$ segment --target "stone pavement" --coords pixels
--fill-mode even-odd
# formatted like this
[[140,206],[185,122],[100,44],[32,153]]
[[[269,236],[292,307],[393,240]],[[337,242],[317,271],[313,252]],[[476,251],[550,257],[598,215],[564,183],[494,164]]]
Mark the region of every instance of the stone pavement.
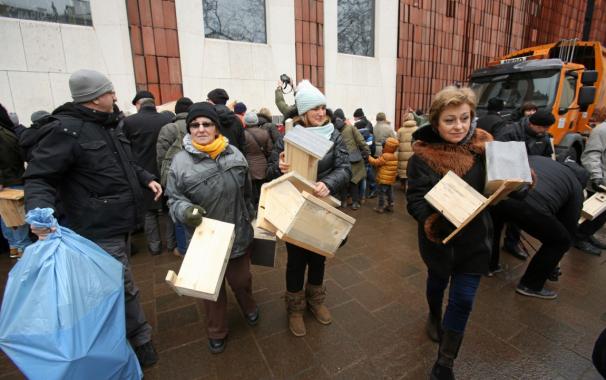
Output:
[[[159,364],[144,373],[147,379],[426,379],[437,353],[437,346],[425,336],[424,325],[427,309],[424,296],[426,270],[417,251],[417,225],[405,211],[403,192],[396,191],[396,213],[379,215],[371,211],[377,200],[371,200],[358,211],[347,211],[358,220],[347,243],[327,265],[328,305],[333,315],[333,324],[321,327],[308,312],[305,318],[308,334],[302,338],[294,338],[287,329],[283,295],[285,288],[284,272],[285,252],[281,249],[278,268],[253,267],[254,294],[260,306],[261,318],[257,327],[249,327],[245,322],[230,292],[229,317],[231,331],[225,352],[219,355],[209,354],[204,323],[204,309],[200,300],[177,296],[164,282],[167,270],[178,270],[180,260],[168,254],[152,257],[145,253],[143,235],[137,235],[137,244],[141,251],[132,258],[133,269],[147,316],[154,329],[154,341],[160,356]],[[600,379],[590,361],[593,344],[599,333],[606,325],[606,253],[599,257],[590,256],[572,249],[562,261],[563,277],[551,286],[560,292],[556,301],[532,299],[515,294],[514,288],[526,265],[505,253],[501,256],[507,270],[495,277],[482,280],[455,371],[458,379]],[[0,380],[23,378],[6,357],[0,353]],[[0,281],[2,290],[12,264],[7,254],[0,257]]]

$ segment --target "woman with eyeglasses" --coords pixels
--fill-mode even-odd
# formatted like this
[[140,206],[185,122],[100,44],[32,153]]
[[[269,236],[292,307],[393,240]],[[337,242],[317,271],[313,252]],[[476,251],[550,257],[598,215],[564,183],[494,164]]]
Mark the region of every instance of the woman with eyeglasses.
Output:
[[[247,162],[243,154],[219,133],[219,118],[212,104],[205,102],[193,104],[190,108],[186,120],[188,132],[183,139],[184,150],[178,153],[174,158],[168,175],[167,184],[168,203],[173,219],[187,225],[191,233],[202,222],[203,216],[229,223],[235,224],[235,236],[225,276],[249,325],[254,325],[258,322],[259,314],[258,308],[252,296],[252,276],[250,272],[250,258],[249,247],[253,239],[253,232],[251,221],[255,211],[252,206],[251,189]],[[216,302],[204,300],[209,344],[209,350],[213,353],[223,352],[228,333],[227,316],[227,299],[224,281]]]
[[[351,167],[347,148],[340,133],[336,130],[326,112],[326,98],[321,92],[305,79],[297,87],[297,92],[295,96],[295,104],[298,114],[293,120],[293,124],[302,126],[314,133],[334,143],[332,149],[318,162],[318,172],[314,195],[321,197],[330,195],[340,194],[341,189],[349,183],[351,176]],[[324,303],[326,296],[326,289],[323,283],[325,264],[325,257],[295,245],[286,243],[287,254],[286,277],[286,292],[285,297],[287,309],[289,328],[294,336],[304,336],[306,332],[303,315],[307,306],[320,324],[326,325],[331,323],[331,315]],[[289,171],[291,167],[284,161],[284,142],[280,138],[276,143],[269,159],[267,173],[268,180],[276,178]],[[307,270],[307,283],[303,292],[306,268]]]
[[[429,121],[413,133],[413,153],[407,168],[408,186],[406,195],[408,212],[418,221],[418,241],[420,254],[428,269],[426,293],[429,309],[427,332],[430,339],[439,342],[438,358],[432,370],[431,380],[454,380],[453,365],[461,345],[466,324],[470,314],[481,277],[488,271],[493,232],[491,218],[487,211],[482,212],[445,245],[441,242],[456,228],[426,201],[425,196],[450,170],[478,191],[483,192],[485,184],[485,145],[493,136],[473,124],[476,104],[475,95],[470,88],[446,87],[435,95],[429,114]],[[446,311],[442,320],[442,305],[445,289],[450,285]]]

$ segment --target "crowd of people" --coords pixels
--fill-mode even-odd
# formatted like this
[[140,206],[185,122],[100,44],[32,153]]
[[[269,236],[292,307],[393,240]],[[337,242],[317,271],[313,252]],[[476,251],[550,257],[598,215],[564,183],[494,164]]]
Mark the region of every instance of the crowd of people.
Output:
[[[476,117],[476,98],[471,88],[447,87],[436,94],[427,114],[409,109],[401,126],[395,128],[380,111],[373,126],[359,107],[349,119],[341,108],[329,109],[325,94],[305,80],[296,86],[293,106],[286,103],[281,84],[275,89],[275,102],[283,117],[334,144],[319,162],[314,194],[320,197],[334,195],[355,213],[367,199],[378,197],[374,212],[394,212],[393,184],[406,193],[407,212],[418,222],[418,249],[427,267],[426,296],[429,310],[426,327],[428,338],[440,344],[431,379],[454,379],[453,368],[482,276],[503,271],[499,261],[502,228],[507,224],[504,250],[522,260],[529,258],[521,230],[541,242],[515,290],[521,295],[553,300],[558,294],[544,284],[559,277],[559,261],[573,244],[583,251],[597,256],[606,245],[593,235],[606,223],[606,215],[577,225],[585,193],[600,191],[606,177],[606,115],[596,112],[595,119],[602,123],[592,132],[579,166],[574,160],[557,161],[547,129],[556,122],[552,114],[531,104],[523,105],[518,122],[500,116],[504,101],[491,98],[487,115]],[[204,300],[209,351],[216,354],[225,350],[228,334],[226,282],[230,285],[247,324],[256,325],[261,315],[253,296],[250,262],[253,227],[262,185],[288,172],[282,134],[267,107],[251,111],[243,101],[231,101],[225,89],[213,89],[201,103],[184,97],[176,101],[174,112],[158,112],[154,95],[146,90],[138,91],[132,101],[138,112],[126,117],[117,107],[113,83],[103,74],[90,70],[78,70],[68,79],[72,99],[51,112],[34,112],[30,128],[14,122],[5,108],[0,106],[1,186],[25,189],[25,209],[52,208],[61,224],[96,243],[124,265],[126,333],[142,367],[154,365],[159,359],[151,340],[152,330],[141,307],[129,263],[131,233],[142,226],[150,255],[160,255],[165,249],[182,258],[195,228],[207,217],[234,224],[235,237],[217,302]],[[448,172],[453,172],[481,193],[486,185],[485,146],[492,140],[524,142],[534,183],[511,194],[507,199],[480,213],[448,244],[441,243],[455,228],[424,197]],[[333,319],[325,303],[325,257],[294,244],[286,243],[285,297],[289,329],[295,337],[307,335],[303,314],[308,308],[319,323],[329,325]],[[11,258],[18,258],[34,239],[45,239],[53,230],[24,225],[10,228],[2,224],[2,234],[9,244]],[[604,365],[604,348],[596,347],[595,366]],[[162,239],[160,216],[167,214],[164,235]],[[448,303],[443,312],[443,297],[449,285]]]

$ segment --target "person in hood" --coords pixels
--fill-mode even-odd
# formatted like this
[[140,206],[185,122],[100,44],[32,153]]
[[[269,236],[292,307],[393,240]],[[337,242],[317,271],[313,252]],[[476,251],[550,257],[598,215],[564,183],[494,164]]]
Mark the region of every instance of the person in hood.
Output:
[[[408,163],[407,211],[418,223],[418,235],[419,251],[428,269],[426,295],[429,306],[429,316],[427,324],[427,332],[431,340],[439,341],[438,357],[432,369],[431,379],[454,379],[453,366],[461,345],[465,329],[482,275],[487,272],[490,257],[493,231],[490,215],[486,210],[482,211],[447,244],[441,242],[456,228],[430,205],[424,196],[451,170],[477,191],[482,192],[485,186],[485,144],[492,140],[492,136],[472,123],[475,113],[476,101],[474,93],[469,87],[458,88],[450,86],[443,89],[435,95],[429,113],[429,124],[418,129],[414,134],[413,154]],[[442,319],[442,304],[445,290],[449,284],[450,288],[446,311]]]
[[[116,97],[112,83],[105,75],[93,70],[78,70],[69,77],[69,86],[73,102],[66,103],[53,111],[53,121],[45,126],[48,130],[32,150],[30,160],[24,175],[25,185],[25,207],[27,211],[37,208],[55,208],[57,197],[61,199],[64,215],[64,225],[94,242],[124,265],[126,332],[142,367],[147,367],[156,363],[158,359],[151,340],[151,328],[139,303],[139,291],[134,282],[128,258],[129,234],[141,222],[140,201],[145,191],[151,191],[158,200],[162,193],[162,188],[153,175],[134,163],[129,141],[122,130],[122,114],[115,105]],[[52,230],[31,227],[32,232],[43,240]]]
[[229,143],[245,154],[245,146],[246,144],[243,124],[235,113],[229,108],[226,105],[229,96],[225,90],[221,88],[218,88],[211,91],[207,94],[207,101],[214,105],[219,117],[220,122],[218,125],[221,134],[228,139]]
[[[253,240],[253,230],[251,222],[255,215],[255,211],[252,206],[251,185],[246,157],[221,134],[219,116],[212,104],[207,102],[193,103],[189,111],[186,121],[188,132],[183,139],[183,150],[175,155],[168,175],[167,186],[168,202],[171,214],[174,220],[187,225],[191,235],[197,226],[202,223],[203,216],[235,225],[235,235],[228,263],[225,272],[225,278],[229,284],[249,325],[255,325],[259,318],[258,308],[252,296],[252,276],[250,272],[250,246]],[[203,300],[206,313],[208,344],[209,350],[213,353],[220,353],[224,351],[228,333],[226,281],[223,280],[217,301]]]
[[374,210],[379,213],[383,213],[384,211],[393,212],[394,208],[393,192],[392,185],[395,183],[397,175],[398,160],[395,153],[399,145],[398,140],[393,137],[388,137],[385,141],[381,156],[379,158],[369,157],[369,163],[378,169],[376,179],[378,186],[378,190],[379,194],[378,199],[378,205]]
[[[295,100],[298,116],[293,119],[293,123],[306,128],[313,133],[334,143],[330,150],[318,163],[318,179],[315,184],[314,195],[321,197],[338,194],[349,183],[351,176],[351,168],[348,151],[342,137],[326,114],[326,98],[322,92],[305,79],[298,85]],[[303,316],[304,312],[308,305],[317,321],[325,325],[330,324],[332,319],[329,310],[324,304],[326,297],[326,288],[323,283],[325,266],[325,257],[293,244],[286,243],[287,254],[286,277],[286,300],[289,328],[292,334],[296,336],[304,336],[306,332]],[[268,163],[267,175],[269,181],[289,172],[290,166],[285,162],[284,141],[280,138],[274,147]],[[307,284],[304,292],[305,274],[307,268]]]

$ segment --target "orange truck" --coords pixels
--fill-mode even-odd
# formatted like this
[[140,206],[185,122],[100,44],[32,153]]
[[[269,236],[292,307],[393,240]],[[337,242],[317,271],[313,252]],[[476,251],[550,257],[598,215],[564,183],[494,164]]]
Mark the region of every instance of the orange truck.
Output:
[[521,118],[520,108],[524,102],[532,102],[540,109],[550,109],[556,120],[549,130],[554,142],[558,159],[568,157],[578,160],[583,150],[585,141],[593,126],[591,121],[592,115],[597,110],[606,111],[606,50],[598,41],[563,40],[556,43],[537,46],[518,50],[489,63],[486,67],[474,71],[470,78],[470,86],[476,93],[478,100],[478,116],[485,114],[488,100],[494,97],[504,100],[504,109],[500,114],[508,120],[516,121]]

